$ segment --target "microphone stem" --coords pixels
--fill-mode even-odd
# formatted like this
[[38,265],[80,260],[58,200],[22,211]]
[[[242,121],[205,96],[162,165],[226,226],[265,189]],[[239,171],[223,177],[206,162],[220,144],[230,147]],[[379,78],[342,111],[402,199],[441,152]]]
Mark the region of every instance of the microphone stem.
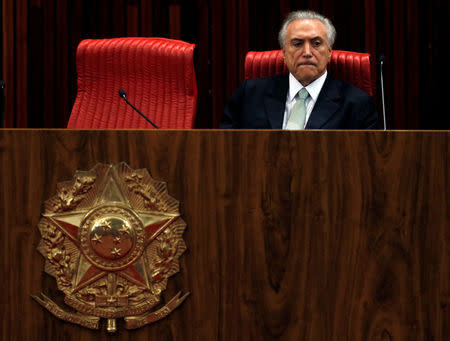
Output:
[[383,114],[384,130],[386,130],[386,119],[385,106],[384,89],[383,69],[383,61],[381,61],[380,65],[381,85],[382,103]]
[[137,112],[147,121],[154,127],[157,129],[159,129],[159,127],[150,120],[137,109],[134,105],[129,102],[125,96],[123,97],[127,104],[129,105]]

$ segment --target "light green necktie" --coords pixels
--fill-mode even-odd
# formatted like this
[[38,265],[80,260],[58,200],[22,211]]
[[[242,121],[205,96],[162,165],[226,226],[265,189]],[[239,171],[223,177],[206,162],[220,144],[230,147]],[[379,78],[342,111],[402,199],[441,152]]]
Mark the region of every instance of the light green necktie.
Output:
[[303,88],[297,93],[298,99],[291,110],[291,114],[287,123],[286,129],[291,130],[300,130],[304,129],[304,125],[306,116],[306,108],[305,101],[309,94],[305,87]]

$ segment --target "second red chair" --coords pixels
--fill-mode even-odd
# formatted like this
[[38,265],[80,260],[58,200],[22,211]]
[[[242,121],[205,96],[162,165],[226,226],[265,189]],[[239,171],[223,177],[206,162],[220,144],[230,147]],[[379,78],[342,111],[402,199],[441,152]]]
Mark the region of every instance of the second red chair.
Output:
[[128,100],[136,106],[140,111],[161,128],[170,129],[183,129],[193,128],[196,114],[197,96],[197,88],[193,58],[195,45],[176,40],[161,38],[116,38],[114,39],[95,39],[82,40],[77,49],[76,60],[78,79],[77,95],[67,127],[74,129],[100,129],[131,128],[154,129],[151,125],[120,98],[118,91],[123,88],[126,92]]

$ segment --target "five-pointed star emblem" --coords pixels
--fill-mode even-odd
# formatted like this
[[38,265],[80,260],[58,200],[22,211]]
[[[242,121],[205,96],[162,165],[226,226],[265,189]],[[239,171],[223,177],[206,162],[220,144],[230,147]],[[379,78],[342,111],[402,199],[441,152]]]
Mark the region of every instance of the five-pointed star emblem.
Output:
[[119,248],[114,248],[111,250],[111,254],[116,257],[120,257],[121,255],[121,249]]
[[92,242],[98,243],[102,243],[102,236],[96,233],[92,239],[91,238]]
[[[109,205],[117,205],[124,208],[132,209],[131,205],[127,198],[120,190],[118,185],[113,178],[108,180],[104,185],[101,195],[97,197],[95,203],[90,207],[72,212],[43,215],[59,228],[76,247],[80,250],[79,231],[87,214],[98,207],[103,207]],[[142,211],[133,211],[139,217],[145,232],[145,247],[179,217],[179,213],[168,213],[153,211]],[[88,285],[106,276],[109,272],[102,269],[94,264],[80,251],[80,257],[77,263],[76,273],[72,287],[74,293]],[[150,275],[147,271],[148,267],[144,258],[145,257],[141,257],[132,264],[116,272],[117,275],[121,276],[134,283],[146,287],[150,291]],[[122,250],[115,247],[110,251],[114,258],[120,258]],[[123,224],[119,231],[122,234],[130,235],[130,227]],[[102,235],[95,233],[91,240],[94,243],[102,243]],[[111,230],[111,226],[105,218],[101,223],[101,227],[106,231]],[[116,241],[120,241],[120,236],[118,236]]]

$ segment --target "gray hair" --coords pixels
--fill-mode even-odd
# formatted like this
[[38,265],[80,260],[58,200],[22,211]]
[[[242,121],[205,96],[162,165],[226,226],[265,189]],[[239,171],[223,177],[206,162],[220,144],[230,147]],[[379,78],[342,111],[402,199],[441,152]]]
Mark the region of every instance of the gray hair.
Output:
[[332,47],[335,41],[336,35],[336,30],[332,23],[329,19],[322,15],[316,12],[312,11],[294,11],[289,14],[284,21],[279,32],[278,38],[281,48],[284,48],[286,44],[286,34],[287,28],[292,21],[306,19],[317,20],[323,23],[326,29],[327,33],[328,43],[329,47]]

